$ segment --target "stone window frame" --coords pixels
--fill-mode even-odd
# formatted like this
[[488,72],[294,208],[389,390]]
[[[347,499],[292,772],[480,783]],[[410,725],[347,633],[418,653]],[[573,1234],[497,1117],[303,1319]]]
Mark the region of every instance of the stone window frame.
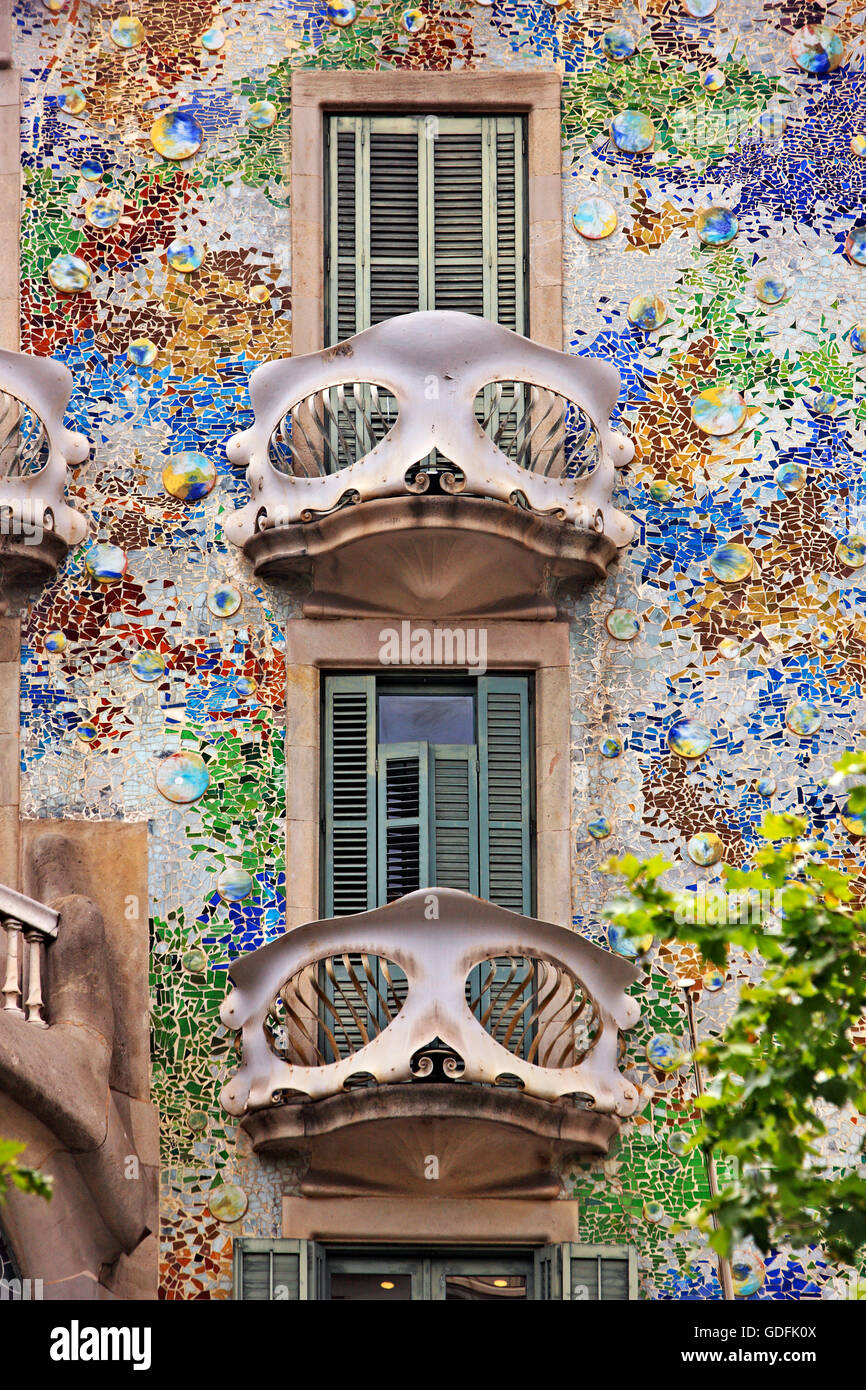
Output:
[[[320,919],[321,797],[321,690],[323,673],[379,670],[383,630],[399,626],[398,619],[379,618],[339,620],[294,619],[286,627],[286,929]],[[535,676],[536,841],[536,918],[572,927],[570,750],[571,726],[569,671],[569,630],[566,622],[531,624],[519,621],[433,622],[412,619],[412,633],[458,628],[466,633],[486,631],[488,670],[524,671]],[[457,672],[465,668],[387,665],[388,673]]]
[[563,318],[561,104],[561,75],[549,72],[352,72],[340,71],[294,72],[291,99],[291,182],[292,350],[295,356],[320,350],[324,345],[324,123],[326,114],[371,112],[520,114],[527,115],[528,263],[529,338],[560,351],[563,345]]

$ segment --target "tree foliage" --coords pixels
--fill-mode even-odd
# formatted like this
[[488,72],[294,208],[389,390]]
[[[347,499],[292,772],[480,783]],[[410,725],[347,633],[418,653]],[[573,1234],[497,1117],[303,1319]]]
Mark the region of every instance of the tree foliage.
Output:
[[[760,956],[760,977],[743,987],[724,1035],[701,1041],[694,1056],[707,1080],[706,1093],[697,1100],[702,1122],[694,1142],[706,1153],[737,1162],[725,1166],[738,1175],[687,1216],[723,1257],[749,1236],[763,1253],[784,1245],[818,1245],[836,1262],[853,1264],[866,1245],[866,1184],[863,1177],[863,1118],[866,1114],[866,1054],[863,1043],[866,998],[865,909],[858,905],[852,877],[829,862],[830,846],[808,836],[806,821],[791,815],[767,814],[762,825],[763,843],[746,869],[723,868],[723,887],[715,899],[666,889],[660,880],[668,866],[659,856],[643,863],[631,855],[608,861],[604,871],[623,879],[626,891],[609,905],[605,914],[642,950],[652,941],[692,943],[706,960],[724,969],[732,946]],[[855,1154],[837,1155],[835,1168],[822,1148],[834,1110],[858,1110],[851,1133],[861,1136]],[[837,782],[866,774],[866,753],[848,754],[837,764]],[[858,785],[849,793],[845,816],[863,817],[866,812],[866,786]]]
[[17,1162],[18,1155],[26,1148],[25,1144],[16,1141],[0,1139],[0,1205],[3,1201],[9,1189],[14,1186],[22,1191],[50,1199],[52,1194],[52,1183],[50,1177]]

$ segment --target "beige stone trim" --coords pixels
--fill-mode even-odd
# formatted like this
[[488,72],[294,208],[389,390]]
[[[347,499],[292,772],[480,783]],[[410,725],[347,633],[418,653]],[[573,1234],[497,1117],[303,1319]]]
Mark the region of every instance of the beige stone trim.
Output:
[[20,195],[21,189],[20,158],[20,86],[18,73],[7,65],[10,41],[8,0],[0,0],[0,347],[17,351],[20,343],[19,288]]
[[[383,628],[395,626],[395,619],[329,621],[293,620],[287,626],[286,814],[287,818],[286,923],[288,929],[320,918],[319,881],[320,821],[320,674],[326,670],[378,670]],[[567,623],[489,622],[459,622],[463,632],[487,631],[487,668],[533,671],[536,689],[536,897],[538,918],[570,928],[572,921],[570,849],[571,845],[569,639]],[[411,621],[412,632],[430,631],[451,625]],[[404,669],[416,674],[429,668],[413,666]],[[388,666],[389,673],[402,668]]]
[[529,335],[535,341],[562,351],[562,232],[560,75],[555,72],[312,72],[295,72],[292,83],[291,225],[293,325],[293,355],[319,351],[324,345],[324,116],[326,112],[414,111],[527,113],[528,120],[528,179]]
[[475,1242],[529,1244],[557,1243],[578,1240],[578,1203],[573,1200],[536,1200],[485,1198],[460,1199],[438,1198],[306,1198],[288,1196],[283,1198],[282,1236],[327,1241],[356,1242],[443,1243],[455,1244]]
[[19,739],[20,719],[20,626],[17,618],[3,617],[0,621],[0,883],[15,889],[19,889],[19,791],[20,769]]

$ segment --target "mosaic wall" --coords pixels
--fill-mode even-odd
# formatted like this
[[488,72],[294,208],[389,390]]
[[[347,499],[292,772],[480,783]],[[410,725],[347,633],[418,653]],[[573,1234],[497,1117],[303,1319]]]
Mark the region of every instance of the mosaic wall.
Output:
[[[562,72],[567,341],[572,352],[607,356],[622,373],[621,415],[639,446],[619,504],[639,520],[639,536],[612,578],[573,604],[575,897],[581,929],[602,940],[599,910],[609,890],[597,867],[612,850],[665,851],[680,883],[697,887],[751,851],[764,807],[804,811],[850,865],[858,858],[824,782],[834,756],[862,734],[861,682],[866,652],[864,485],[854,463],[864,444],[866,337],[866,106],[862,12],[798,0],[647,0],[642,9],[605,3],[422,5],[188,0],[25,0],[17,6],[17,62],[24,80],[23,349],[60,358],[74,371],[73,421],[96,445],[69,489],[101,549],[80,548],[26,611],[22,681],[24,815],[147,820],[151,827],[154,1096],[163,1118],[162,1293],[167,1298],[228,1297],[233,1235],[278,1235],[280,1198],[295,1181],[286,1164],[257,1160],[216,1104],[232,1043],[217,1021],[228,960],[280,931],[283,877],[283,627],[294,609],[281,592],[257,585],[221,532],[221,516],[244,500],[244,479],[225,459],[225,440],[249,422],[247,378],[256,363],[291,351],[288,151],[290,78],[294,68],[551,69]],[[718,1030],[753,962],[738,959],[726,980],[664,955],[654,960],[641,995],[645,1019],[629,1040],[632,1073],[644,1089],[642,1110],[603,1169],[565,1175],[580,1200],[583,1239],[637,1244],[643,1298],[719,1298],[714,1260],[672,1223],[707,1190],[702,1162],[681,1152],[694,1123],[691,1073],[648,1065],[686,1032],[685,990],[692,991],[699,1029]],[[738,1291],[749,1298],[844,1297],[843,1283],[803,1251],[741,1264]],[[847,1119],[831,1137],[841,1163],[855,1141]]]

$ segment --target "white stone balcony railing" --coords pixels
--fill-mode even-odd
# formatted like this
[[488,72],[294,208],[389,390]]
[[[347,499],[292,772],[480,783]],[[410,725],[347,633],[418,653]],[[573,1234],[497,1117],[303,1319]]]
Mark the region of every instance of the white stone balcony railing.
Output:
[[[226,532],[265,577],[312,570],[315,596],[306,609],[311,613],[424,612],[429,616],[431,591],[441,596],[441,570],[447,563],[464,593],[447,596],[441,612],[496,611],[501,615],[526,616],[541,592],[542,576],[603,575],[618,550],[632,539],[633,524],[611,501],[618,472],[633,458],[633,443],[608,424],[621,386],[617,370],[602,360],[559,353],[476,316],[436,311],[392,318],[324,351],[265,364],[253,372],[250,389],[255,423],[228,443],[230,461],[246,465],[251,500],[227,521]],[[485,568],[518,560],[511,591],[480,588],[471,566],[479,531],[491,537]],[[427,593],[412,582],[413,556],[421,543],[425,559],[414,563],[428,578]],[[420,532],[446,532],[437,544]],[[402,548],[392,533],[407,533]],[[421,602],[407,606],[407,591]]]
[[[635,1087],[619,1072],[620,1031],[632,1027],[639,1018],[639,1006],[625,991],[640,973],[629,963],[569,930],[510,912],[456,889],[424,889],[371,912],[316,922],[291,931],[231,964],[234,985],[221,1010],[222,1023],[243,1035],[243,1063],[222,1091],[222,1105],[233,1116],[326,1100],[354,1089],[411,1088],[419,1082],[436,1081],[462,1091],[464,1100],[479,1087],[504,1088],[541,1103],[566,1101],[609,1118],[629,1116],[638,1102]],[[437,916],[430,919],[431,894]]]
[[0,920],[5,940],[5,966],[2,989],[4,1011],[40,1028],[47,1028],[44,993],[45,967],[45,952],[57,934],[58,912],[5,886],[0,885]]
[[68,465],[84,462],[91,446],[83,435],[65,428],[63,421],[74,383],[70,370],[56,360],[0,349],[0,571],[4,579],[45,579],[54,573],[69,549],[87,536],[88,520],[65,502]]

